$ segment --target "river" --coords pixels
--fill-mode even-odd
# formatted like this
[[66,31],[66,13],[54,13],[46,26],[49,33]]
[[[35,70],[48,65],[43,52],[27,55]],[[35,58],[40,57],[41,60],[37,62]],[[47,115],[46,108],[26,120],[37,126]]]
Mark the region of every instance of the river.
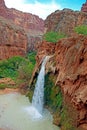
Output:
[[15,92],[13,93],[5,94],[1,94],[0,97],[0,128],[4,129],[5,130],[58,130],[60,129],[56,126],[52,124],[52,116],[48,110],[44,109],[43,115],[39,115],[39,113],[35,110],[37,109],[34,109],[29,101],[29,99],[25,96],[20,94],[20,93]]

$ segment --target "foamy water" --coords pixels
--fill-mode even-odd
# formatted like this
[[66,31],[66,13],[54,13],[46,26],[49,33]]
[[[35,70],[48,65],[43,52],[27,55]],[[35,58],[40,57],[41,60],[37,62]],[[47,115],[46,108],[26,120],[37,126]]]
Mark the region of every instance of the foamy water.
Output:
[[28,98],[18,93],[14,93],[10,94],[0,95],[0,128],[8,129],[13,130],[58,130],[60,129],[56,126],[52,124],[52,117],[49,111],[45,109],[42,114],[42,115],[35,109],[29,101]]

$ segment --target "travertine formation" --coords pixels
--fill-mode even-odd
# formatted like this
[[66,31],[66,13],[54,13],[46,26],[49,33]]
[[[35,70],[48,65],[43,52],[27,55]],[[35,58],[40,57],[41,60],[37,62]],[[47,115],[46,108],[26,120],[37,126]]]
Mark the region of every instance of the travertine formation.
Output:
[[65,9],[61,10],[58,10],[53,13],[49,15],[45,21],[45,30],[50,31],[62,32],[63,33],[66,35],[70,36],[74,34],[75,34],[74,28],[77,26],[84,24],[87,25],[87,14],[83,12],[78,11],[74,11],[70,9]]
[[56,68],[58,72],[58,75],[56,83],[61,85],[61,88],[63,92],[64,96],[68,96],[68,98],[70,98],[72,104],[76,109],[78,114],[77,121],[77,125],[86,124],[87,124],[87,36],[84,36],[80,35],[76,37],[72,37],[67,39],[60,40],[57,45],[55,50],[56,60]]
[[[74,115],[71,115],[74,117],[72,117],[76,125],[77,126],[81,126],[81,130],[86,130],[87,126],[87,36],[79,35],[75,37],[65,38],[57,42],[57,44],[55,45],[51,43],[43,42],[41,48],[39,45],[38,50],[37,61],[38,65],[44,56],[48,55],[52,55],[55,57],[51,60],[55,60],[50,63],[55,63],[55,66],[51,67],[52,66],[47,66],[48,70],[52,68],[52,72],[56,73],[57,77],[56,82],[57,85],[60,85],[63,93],[63,96],[68,100],[66,104],[71,104],[70,111],[73,111],[74,111],[75,108],[75,112]],[[70,116],[72,113],[73,112],[71,112]],[[54,72],[53,70],[54,67]]]

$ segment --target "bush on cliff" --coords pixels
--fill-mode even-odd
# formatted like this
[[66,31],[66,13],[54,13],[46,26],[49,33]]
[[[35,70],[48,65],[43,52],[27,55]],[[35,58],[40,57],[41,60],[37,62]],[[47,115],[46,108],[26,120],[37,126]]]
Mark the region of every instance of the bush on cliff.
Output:
[[75,32],[79,34],[87,35],[87,25],[83,25],[75,27]]
[[62,38],[66,37],[65,36],[65,34],[57,32],[50,31],[52,32],[48,32],[44,34],[43,39],[49,42],[51,42],[55,43]]

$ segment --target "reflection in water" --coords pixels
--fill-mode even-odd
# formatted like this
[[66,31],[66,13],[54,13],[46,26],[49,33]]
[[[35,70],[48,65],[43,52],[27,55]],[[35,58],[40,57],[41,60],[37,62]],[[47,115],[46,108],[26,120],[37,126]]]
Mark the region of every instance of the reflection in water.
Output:
[[[52,124],[52,117],[49,112],[45,109],[42,115],[41,116],[38,112],[29,102],[28,98],[18,93],[14,93],[10,94],[0,95],[0,128],[2,128],[12,130],[60,130],[56,126]],[[39,118],[36,118],[37,117]]]

